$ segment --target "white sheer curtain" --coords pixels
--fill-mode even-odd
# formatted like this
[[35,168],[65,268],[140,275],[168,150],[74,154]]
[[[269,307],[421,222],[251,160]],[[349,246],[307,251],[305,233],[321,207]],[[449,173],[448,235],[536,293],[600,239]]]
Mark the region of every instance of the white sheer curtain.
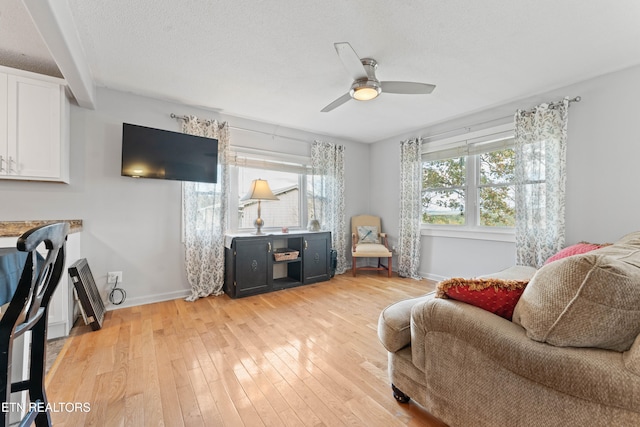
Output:
[[182,131],[189,134],[218,139],[218,160],[219,166],[217,184],[188,182],[183,182],[182,186],[183,194],[183,216],[185,247],[185,262],[187,278],[191,288],[191,295],[187,297],[187,301],[194,301],[201,297],[212,295],[219,295],[223,293],[224,275],[224,239],[227,221],[227,209],[229,191],[228,176],[229,140],[229,128],[226,122],[220,124],[216,121],[200,120],[194,116],[190,116],[183,121]]
[[331,231],[332,246],[337,252],[337,261],[336,274],[341,274],[345,272],[347,267],[346,256],[346,238],[347,234],[345,218],[344,171],[344,146],[319,141],[315,141],[312,145],[311,150],[312,167],[315,175],[313,196],[316,210],[314,217],[319,221],[322,230]]
[[516,264],[537,267],[542,266],[545,260],[563,247],[565,236],[565,193],[566,171],[566,145],[569,99],[565,98],[562,102],[551,104],[542,104],[529,111],[518,110],[515,115],[515,149],[516,155],[515,178],[516,232]]
[[398,276],[420,279],[419,271],[421,244],[420,236],[421,210],[422,203],[421,198],[421,139],[412,139],[401,142],[400,171],[400,217],[398,246],[399,250],[398,263]]

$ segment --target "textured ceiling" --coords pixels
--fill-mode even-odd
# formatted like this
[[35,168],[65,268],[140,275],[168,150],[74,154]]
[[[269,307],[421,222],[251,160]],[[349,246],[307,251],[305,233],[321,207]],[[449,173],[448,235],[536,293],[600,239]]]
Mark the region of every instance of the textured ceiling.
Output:
[[[471,112],[519,99],[640,63],[640,0],[517,0],[421,0],[397,1],[366,0],[280,1],[195,0],[185,1],[157,0],[67,0],[90,72],[96,85],[184,103],[270,123],[365,142],[373,142]],[[384,94],[370,102],[351,101],[326,114],[319,110],[349,90],[351,80],[336,54],[333,42],[348,41],[360,56],[375,58],[379,63],[377,75],[380,80],[405,80],[436,84],[432,95],[408,95]],[[3,0],[0,12],[0,57],[3,61],[8,45],[21,45],[20,41],[5,42],[6,25],[14,22],[7,14],[19,12],[5,6],[20,0]],[[39,61],[43,45],[35,41],[18,52]]]
[[27,11],[20,0],[0,0],[0,65],[58,77],[62,76],[46,45],[40,36]]

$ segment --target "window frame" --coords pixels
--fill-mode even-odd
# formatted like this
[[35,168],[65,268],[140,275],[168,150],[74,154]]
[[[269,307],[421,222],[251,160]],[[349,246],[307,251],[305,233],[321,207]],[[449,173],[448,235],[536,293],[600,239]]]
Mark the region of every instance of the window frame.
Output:
[[480,225],[480,189],[484,187],[493,187],[511,185],[506,183],[487,185],[480,184],[480,157],[482,153],[497,151],[501,149],[513,148],[514,128],[513,122],[476,131],[470,131],[468,128],[466,133],[452,137],[428,142],[423,144],[422,155],[423,162],[431,160],[465,157],[465,225],[434,224],[420,223],[421,235],[425,236],[488,240],[508,242],[515,242],[515,227],[487,226]]
[[[307,187],[307,177],[311,170],[309,166],[312,160],[308,157],[241,147],[232,147],[231,159],[229,163],[229,184],[228,217],[227,222],[229,233],[249,233],[255,231],[255,227],[239,227],[239,221],[236,213],[239,207],[238,201],[244,194],[243,190],[239,188],[239,174],[242,167],[293,173],[298,173],[298,224],[293,226],[287,226],[291,231],[305,229],[308,219],[308,213],[307,204],[308,200]],[[267,225],[262,228],[263,232],[281,232],[282,226]]]

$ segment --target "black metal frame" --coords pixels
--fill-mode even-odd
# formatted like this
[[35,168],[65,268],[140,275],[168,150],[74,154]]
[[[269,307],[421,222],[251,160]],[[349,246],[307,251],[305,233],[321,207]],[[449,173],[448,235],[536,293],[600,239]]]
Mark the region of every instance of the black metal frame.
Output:
[[80,306],[85,323],[90,325],[93,331],[98,330],[102,327],[105,311],[105,307],[98,290],[86,259],[82,258],[71,265],[68,270],[69,274],[74,285],[75,292],[80,303]]
[[[45,378],[48,305],[63,273],[65,258],[65,245],[69,227],[67,223],[61,222],[34,228],[24,233],[17,241],[17,249],[28,254],[17,288],[6,311],[0,320],[0,394],[4,402],[10,402],[11,393],[28,391],[30,403],[29,410],[19,425],[31,425],[34,421],[37,426],[51,426],[50,413],[46,410],[48,406],[44,383]],[[31,330],[31,345],[29,350],[29,374],[27,380],[11,383],[11,368],[14,339]],[[47,254],[43,262],[39,263],[36,249],[42,243],[46,244]],[[0,427],[9,426],[11,412],[6,410],[0,417]]]

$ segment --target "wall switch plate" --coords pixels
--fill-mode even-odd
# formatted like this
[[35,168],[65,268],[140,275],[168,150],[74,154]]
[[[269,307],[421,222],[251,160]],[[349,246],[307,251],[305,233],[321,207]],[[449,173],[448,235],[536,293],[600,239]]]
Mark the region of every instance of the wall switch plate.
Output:
[[123,275],[122,271],[116,271],[112,272],[108,272],[107,279],[107,283],[109,284],[122,283],[123,279],[122,280]]

